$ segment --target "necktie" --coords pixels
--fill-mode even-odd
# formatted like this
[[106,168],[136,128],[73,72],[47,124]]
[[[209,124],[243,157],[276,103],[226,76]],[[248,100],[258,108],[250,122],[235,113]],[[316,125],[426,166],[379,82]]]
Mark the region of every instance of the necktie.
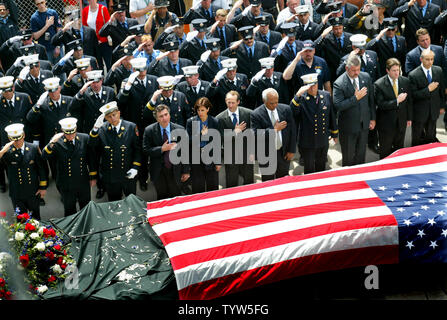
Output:
[[148,59],[149,65],[153,59],[153,56],[151,55],[149,55],[147,59]]
[[232,121],[233,125],[236,126],[237,122],[237,117],[236,113],[232,113],[233,118]]
[[141,86],[145,87],[145,83],[144,80],[139,79],[139,82]]
[[175,74],[179,74],[177,72],[177,64],[173,64],[173,68],[175,72]]
[[396,49],[394,45],[393,40],[392,38],[388,38],[389,45],[390,45],[394,52],[396,52]]
[[95,93],[96,99],[100,100],[100,97],[98,93]]
[[59,106],[59,102],[56,102],[55,105],[56,109],[58,109],[60,105]]
[[427,79],[430,85],[431,81],[432,83],[432,78],[429,70],[427,70]]
[[393,90],[397,99],[398,96],[398,89],[396,80],[394,78],[393,83]]
[[198,87],[192,87],[193,90],[196,95],[198,93],[197,88]]
[[340,50],[342,47],[341,38],[337,38],[337,40],[339,48]]
[[420,11],[422,16],[424,17],[424,12],[423,7],[420,7]]
[[210,17],[209,9],[205,9],[205,14],[207,19],[210,20],[211,16]]
[[36,85],[39,85],[39,79],[38,78],[34,78],[34,81]]
[[226,43],[223,29],[220,29],[219,27],[218,31],[221,44],[223,48],[226,48],[227,47]]
[[248,48],[248,55],[249,59],[252,59],[253,58],[252,49],[253,48]]
[[10,99],[8,102],[9,108],[10,106],[11,112],[14,108],[14,105],[12,101]]
[[70,141],[67,141],[68,150],[71,151],[72,151],[74,150],[74,146],[73,141],[69,140]]
[[357,79],[354,79],[353,82],[353,86],[355,90],[356,90],[360,89],[358,88]]
[[[276,140],[276,150],[278,150],[282,147],[282,143],[281,140],[279,136],[279,132],[276,132],[275,130]],[[276,120],[274,116],[274,114],[271,110],[270,114],[271,122],[272,122],[272,126],[274,127],[276,123]]]
[[[165,151],[163,154],[163,158],[165,167],[168,169],[169,169],[173,166],[172,165],[169,159],[169,152],[171,151]],[[164,143],[169,140],[168,139],[167,130],[165,129],[163,129],[163,143]]]
[[294,56],[296,56],[295,48],[291,45],[289,43],[288,47],[289,45],[289,49],[292,53],[293,51]]

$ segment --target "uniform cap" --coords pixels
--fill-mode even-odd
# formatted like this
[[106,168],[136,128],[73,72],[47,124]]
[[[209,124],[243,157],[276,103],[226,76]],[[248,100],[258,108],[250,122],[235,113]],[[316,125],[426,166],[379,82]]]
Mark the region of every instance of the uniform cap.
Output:
[[131,64],[134,69],[138,71],[142,71],[146,70],[147,66],[147,58],[143,57],[139,57],[141,58],[135,58],[130,61]]
[[340,1],[335,1],[330,3],[329,3],[325,6],[333,13],[337,13],[341,10],[342,4],[342,2]]
[[195,19],[191,21],[191,22],[194,28],[195,29],[200,32],[205,32],[207,30],[207,26],[208,20],[204,19]]
[[36,53],[36,49],[34,43],[30,43],[32,44],[21,46],[20,45],[20,49],[19,47],[21,53],[25,56],[29,55],[34,54]]
[[315,43],[311,40],[307,40],[303,41],[303,49],[308,50],[313,50],[315,47]]
[[396,28],[398,24],[398,18],[394,17],[388,17],[383,19],[384,26],[389,28],[392,29]]
[[246,26],[239,28],[238,31],[243,38],[244,39],[249,39],[253,38],[253,31],[254,27],[252,26]]
[[102,72],[104,71],[100,70],[93,70],[95,71],[90,71],[86,73],[87,76],[89,80],[98,81],[100,81],[103,77]]
[[72,41],[67,44],[67,45],[69,49],[69,50],[74,49],[75,51],[77,50],[81,50],[83,49],[82,42],[82,41],[78,39],[73,41]]
[[330,17],[328,21],[331,26],[334,26],[343,25],[343,18],[341,17]]
[[134,35],[140,36],[144,34],[144,24],[138,24],[140,25],[136,25],[129,28],[130,33]]
[[312,73],[310,74],[306,74],[302,76],[301,75],[302,82],[303,80],[304,85],[309,85],[313,84],[318,83],[318,73]]
[[4,129],[7,133],[7,134],[11,141],[12,140],[20,140],[22,137],[23,139],[24,131],[23,132],[24,125],[20,123],[15,123],[10,125],[9,125]]
[[293,22],[288,22],[290,23],[283,23],[281,26],[282,33],[284,33],[288,36],[290,37],[292,36],[296,36],[296,27],[298,26],[297,24]]
[[59,87],[60,79],[57,77],[52,77],[54,78],[49,78],[44,80],[43,83],[46,91],[52,92],[57,91]]
[[37,64],[39,61],[38,54],[32,54],[34,55],[24,56],[22,57],[24,62],[26,66],[29,66]]
[[250,0],[249,3],[253,6],[258,6],[262,4],[262,1],[260,0]]
[[170,2],[166,0],[155,0],[154,3],[154,7],[157,8],[164,7],[168,7],[170,4]]
[[120,110],[118,108],[117,102],[115,101],[110,101],[110,102],[104,105],[99,109],[102,114],[107,115],[116,110]]
[[275,57],[268,57],[266,58],[259,59],[259,61],[261,65],[262,68],[264,68],[268,69],[273,68],[274,64]]
[[299,6],[295,9],[296,14],[297,13],[298,14],[302,14],[310,12],[309,7],[308,5],[301,5]]
[[260,15],[256,17],[255,16],[255,20],[256,24],[263,26],[269,25],[270,21],[270,20],[269,16],[265,15],[261,15],[263,14]]
[[87,69],[90,65],[90,58],[80,58],[82,59],[75,60],[76,67],[81,70],[83,70]]
[[183,72],[186,77],[194,75],[199,73],[198,70],[199,70],[199,66],[193,65],[191,66],[187,66],[182,68]]
[[237,68],[237,58],[229,58],[231,59],[226,59],[221,61],[222,68],[227,68],[228,70],[232,70]]
[[59,123],[63,132],[67,134],[71,134],[76,132],[77,124],[77,119],[73,117],[69,117],[60,120]]
[[31,38],[32,36],[32,30],[30,29],[19,30],[19,35],[23,37],[22,38],[23,40],[27,40]]
[[15,77],[11,76],[0,77],[0,89],[7,89],[12,88],[12,87],[14,83],[14,78]]
[[350,37],[350,40],[353,46],[357,47],[355,48],[364,49],[366,46],[367,41],[367,36],[362,34],[355,34]]
[[174,51],[178,50],[179,46],[179,40],[170,38],[172,39],[167,38],[165,42],[163,43],[163,47],[165,51]]
[[173,85],[175,78],[172,76],[162,76],[157,79],[157,83],[158,82],[160,87],[165,90],[169,90],[173,88],[174,87],[174,83]]

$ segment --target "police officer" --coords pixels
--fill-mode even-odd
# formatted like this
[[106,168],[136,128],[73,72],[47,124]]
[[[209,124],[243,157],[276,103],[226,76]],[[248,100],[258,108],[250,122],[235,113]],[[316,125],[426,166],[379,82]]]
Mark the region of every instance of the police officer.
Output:
[[255,101],[255,106],[258,106],[262,104],[262,93],[265,89],[270,88],[274,88],[278,92],[279,96],[279,102],[286,104],[290,102],[287,84],[283,78],[283,74],[279,72],[274,71],[274,62],[275,58],[271,57],[267,57],[259,60],[262,68],[260,72],[253,77],[249,86],[247,89],[247,96],[248,96]]
[[268,45],[270,50],[283,39],[281,33],[273,30],[270,30],[269,25],[269,16],[263,15],[262,15],[255,17],[256,25],[259,26],[259,30],[255,33],[255,40],[257,41],[261,41],[267,44]]
[[298,143],[301,155],[304,161],[304,174],[310,173],[324,171],[329,145],[329,139],[332,138],[336,143],[338,138],[338,131],[334,109],[329,92],[318,89],[318,73],[312,73],[301,76],[304,85],[299,89],[295,96],[291,101],[290,106],[294,115],[296,125],[298,134]]
[[227,93],[233,90],[238,92],[240,96],[241,105],[250,109],[255,108],[247,96],[246,91],[249,85],[249,82],[246,75],[237,72],[237,58],[222,60],[222,65],[223,69],[216,74],[210,86],[209,96],[211,99],[213,106],[210,114],[214,116],[220,113],[226,109],[225,98]]
[[132,72],[132,66],[130,62],[133,58],[133,52],[136,48],[136,44],[129,43],[122,51],[122,56],[113,64],[111,68],[107,73],[104,80],[104,84],[111,87],[115,87],[116,93],[120,90],[123,80],[129,77]]
[[194,106],[198,98],[205,97],[209,94],[210,82],[206,81],[200,79],[198,70],[200,66],[188,66],[183,68],[184,74],[186,80],[181,82],[177,85],[177,90],[181,92],[185,95],[187,100],[191,106]]
[[188,41],[183,42],[180,46],[179,51],[180,49],[180,57],[185,58],[191,60],[194,65],[200,59],[200,55],[207,50],[206,46],[205,41],[206,40],[205,35],[207,31],[206,25],[208,20],[202,19],[193,19],[192,24],[197,33],[195,37]]
[[184,58],[179,58],[179,44],[178,40],[172,40],[168,38],[166,42],[163,45],[165,52],[159,55],[150,65],[148,69],[148,73],[154,75],[158,77],[169,75],[173,76],[183,74],[182,68],[192,64],[191,60]]
[[90,63],[90,58],[83,58],[81,59],[75,60],[76,68],[71,71],[68,77],[64,82],[61,92],[62,94],[74,97],[88,81],[87,72],[91,70]]
[[301,50],[303,45],[302,41],[297,40],[296,36],[297,24],[293,22],[288,23],[281,24],[281,32],[284,37],[277,46],[274,46],[274,50],[271,55],[275,57],[275,69],[280,72],[283,72],[290,62],[296,57],[297,53]]
[[[141,166],[141,146],[138,137],[139,133],[136,124],[120,119],[120,112],[116,100],[104,105],[100,110],[102,113],[95,123],[93,128],[90,132],[89,145],[95,149],[96,156],[99,161],[95,162],[95,167],[93,171],[101,174],[109,201],[114,201],[121,200],[122,195],[136,194],[136,177]],[[108,121],[104,124],[104,118]]]
[[67,44],[68,52],[56,65],[55,64],[52,71],[54,75],[60,75],[65,74],[67,77],[71,71],[77,66],[74,61],[83,58],[90,58],[90,65],[93,70],[98,70],[98,65],[97,61],[95,57],[84,54],[82,42],[81,40],[75,40]]
[[[3,146],[9,142],[6,132],[4,130],[7,126],[13,123],[19,123],[26,124],[26,116],[32,105],[30,98],[27,94],[23,93],[15,92],[14,87],[14,78],[10,76],[0,78],[0,89],[1,93],[0,106],[0,146]],[[6,182],[4,172],[4,166],[0,163],[0,192],[6,192]],[[27,132],[29,137],[32,136]]]
[[17,78],[16,83],[16,91],[26,93],[30,96],[32,104],[35,104],[40,96],[45,92],[43,81],[53,77],[53,75],[51,71],[41,69],[37,54],[23,57],[23,60],[26,66],[21,70]]
[[41,157],[44,159],[54,159],[56,163],[58,173],[56,183],[61,194],[64,207],[65,216],[73,214],[77,212],[77,203],[79,203],[79,210],[86,206],[91,199],[90,190],[90,179],[96,179],[97,173],[93,171],[94,153],[89,150],[88,143],[89,138],[88,134],[77,132],[77,118],[69,117],[59,121],[62,132],[53,136],[49,143],[45,147]]
[[[134,71],[125,81],[124,79],[122,88],[117,96],[117,102],[123,114],[123,119],[127,120],[136,124],[139,132],[143,132],[145,127],[156,121],[150,115],[145,118],[144,110],[147,102],[158,88],[157,78],[152,75],[148,75],[146,70],[147,60],[146,58],[133,58],[130,62]],[[144,165],[140,168],[138,176],[141,190],[146,192],[147,188],[147,182],[148,176],[147,165]],[[142,162],[143,164],[147,163],[147,156],[142,155]],[[142,143],[142,134],[138,137]]]
[[43,161],[39,147],[25,141],[24,125],[19,123],[15,123],[6,127],[5,130],[10,140],[0,151],[0,159],[7,168],[10,189],[9,194],[12,201],[13,208],[19,208],[20,212],[27,212],[31,213],[33,218],[40,220],[40,214],[39,199],[45,197],[48,181],[48,177],[46,167],[46,163]]
[[221,50],[220,39],[216,38],[209,38],[205,40],[205,42],[208,50],[202,54],[199,61],[197,61],[197,65],[200,67],[199,70],[200,78],[206,81],[211,82],[218,71],[222,70],[222,61],[229,58],[225,56],[221,56]]
[[157,79],[160,89],[154,92],[150,100],[147,104],[147,108],[145,108],[146,117],[149,117],[148,113],[153,112],[158,105],[163,104],[168,106],[170,110],[171,121],[184,127],[186,126],[186,122],[192,115],[191,108],[187,100],[185,95],[181,92],[174,89],[176,79],[171,76],[165,76]]

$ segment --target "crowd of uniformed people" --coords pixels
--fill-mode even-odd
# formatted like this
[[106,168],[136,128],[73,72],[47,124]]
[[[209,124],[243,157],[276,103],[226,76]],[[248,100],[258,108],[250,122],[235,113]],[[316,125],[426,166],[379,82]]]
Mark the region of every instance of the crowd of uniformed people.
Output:
[[[28,26],[19,28],[16,3],[10,0],[0,0],[0,192],[8,191],[14,208],[33,212],[34,217],[39,218],[49,183],[55,183],[67,216],[75,213],[91,200],[91,187],[98,186],[96,197],[114,201],[137,191],[137,183],[144,192],[152,182],[159,199],[235,186],[254,182],[255,162],[259,167],[263,182],[289,175],[291,159],[298,159],[306,174],[326,170],[329,140],[340,142],[343,166],[362,164],[368,147],[382,158],[403,147],[407,127],[411,132],[411,145],[436,142],[436,121],[445,110],[447,74],[447,48],[445,44],[447,25],[447,0],[369,0],[357,6],[346,1],[270,0],[239,0],[235,2],[216,0],[173,0],[83,1],[83,9],[70,8],[61,16],[43,0],[33,0],[36,8]],[[173,164],[171,155],[182,141],[171,132],[178,129],[186,130],[190,149],[188,160]],[[253,131],[257,144],[276,153],[274,170],[267,170],[269,163],[240,136]],[[212,154],[209,128],[221,132],[221,155]],[[219,182],[219,171],[225,167],[225,183]],[[229,151],[223,147],[225,138],[233,142]]]

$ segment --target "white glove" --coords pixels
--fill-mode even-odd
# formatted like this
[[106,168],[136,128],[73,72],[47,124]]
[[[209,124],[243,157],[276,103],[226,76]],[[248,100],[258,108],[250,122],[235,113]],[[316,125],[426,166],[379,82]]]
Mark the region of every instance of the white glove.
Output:
[[204,63],[206,62],[208,58],[211,53],[211,50],[208,50],[204,52],[201,55],[200,60]]
[[176,75],[175,77],[174,75],[173,85],[177,85],[184,76],[185,75]]
[[196,4],[191,8],[194,10],[198,10],[200,8],[201,2],[202,1],[197,1]]
[[25,79],[28,74],[30,70],[30,67],[29,66],[25,66],[20,72],[18,76],[18,79],[23,80]]
[[74,49],[70,50],[61,60],[66,61],[73,55],[74,51]]
[[23,61],[22,57],[18,57],[15,61],[13,65],[15,67],[16,67],[20,66],[23,62]]
[[242,13],[243,16],[247,16],[248,12],[251,10],[252,6],[253,5],[250,5],[244,9]]
[[33,140],[32,144],[36,146],[39,146],[39,140]]
[[221,69],[223,70],[218,71],[216,75],[215,74],[215,79],[218,81],[220,81],[224,76],[227,72],[229,70],[226,68]]
[[129,77],[127,82],[133,84],[133,83],[140,73],[140,71],[136,71],[132,73]]
[[186,37],[186,41],[188,41],[188,42],[192,40],[198,33],[198,32],[196,29],[195,31],[189,32]]
[[171,34],[178,25],[173,25],[175,26],[171,26],[165,29],[164,32],[168,34]]
[[22,36],[13,36],[15,37],[10,37],[12,38],[8,39],[7,43],[8,41],[8,45],[10,45],[14,42],[18,41],[22,39]]
[[289,38],[288,36],[285,36],[279,43],[277,47],[276,51],[278,51],[284,48]]
[[39,108],[44,102],[48,95],[48,91],[45,91],[39,98],[35,106],[37,108]]
[[94,125],[93,129],[96,130],[97,130],[103,125],[104,121],[104,116],[105,116],[103,112],[97,119]]
[[252,82],[252,83],[255,82],[259,81],[264,74],[266,70],[267,69],[261,69],[254,77],[253,75]]
[[128,170],[127,173],[126,177],[129,179],[134,179],[138,172],[137,170],[132,168],[133,169]]

